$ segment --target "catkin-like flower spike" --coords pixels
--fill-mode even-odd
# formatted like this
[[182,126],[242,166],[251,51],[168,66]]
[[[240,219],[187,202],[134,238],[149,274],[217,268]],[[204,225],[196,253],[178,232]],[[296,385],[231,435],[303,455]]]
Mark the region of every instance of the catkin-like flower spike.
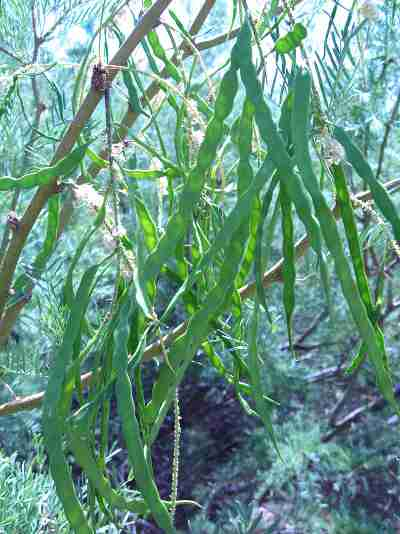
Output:
[[180,422],[181,418],[180,414],[179,397],[178,388],[176,388],[174,402],[174,448],[173,455],[172,476],[171,499],[172,504],[171,511],[171,516],[173,520],[174,518],[176,509],[176,505],[178,493],[179,464],[180,448],[181,426]]
[[[365,202],[356,198],[353,194],[352,201],[355,207],[360,207],[365,213],[369,214],[372,218],[377,224],[377,225],[381,226],[384,232],[388,236],[390,236],[390,231],[387,224],[372,207],[372,202]],[[393,251],[400,260],[400,245],[396,240],[389,237],[389,241]]]

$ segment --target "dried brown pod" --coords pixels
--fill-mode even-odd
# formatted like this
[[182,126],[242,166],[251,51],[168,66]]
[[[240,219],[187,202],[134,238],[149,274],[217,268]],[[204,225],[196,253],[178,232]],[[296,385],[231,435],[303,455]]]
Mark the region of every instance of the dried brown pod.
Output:
[[103,92],[107,89],[108,85],[107,71],[104,65],[100,62],[93,66],[93,70],[92,74],[91,83],[92,88],[97,91]]
[[20,222],[18,217],[16,213],[12,211],[8,214],[7,219],[7,224],[13,231],[17,231],[19,227]]

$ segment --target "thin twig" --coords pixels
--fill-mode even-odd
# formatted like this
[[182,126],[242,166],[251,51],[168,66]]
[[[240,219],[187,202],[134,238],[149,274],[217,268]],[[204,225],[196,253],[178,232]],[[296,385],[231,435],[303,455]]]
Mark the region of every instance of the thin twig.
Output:
[[24,61],[23,61],[15,55],[6,49],[4,47],[0,46],[0,52],[5,54],[7,55],[14,60],[23,65],[25,65]]
[[[299,348],[302,350],[303,343],[316,329],[319,325],[328,315],[328,310],[326,309],[321,312],[321,313],[317,315],[311,323],[309,327],[305,330],[293,344],[293,348]],[[286,345],[282,348],[287,349],[290,347]],[[309,347],[307,350],[314,350]]]
[[361,366],[352,373],[352,374],[349,378],[346,388],[342,396],[338,401],[334,407],[329,417],[329,426],[336,426],[336,421],[339,414],[344,406],[352,391],[358,375],[361,368]]
[[400,88],[388,122],[386,124],[385,128],[384,137],[380,149],[378,165],[376,176],[377,180],[380,176],[382,171],[385,151],[387,146],[388,140],[390,133],[398,114],[400,105]]
[[337,433],[344,430],[362,414],[366,412],[379,405],[384,403],[384,401],[381,397],[375,399],[371,401],[365,406],[360,407],[354,410],[335,424],[335,427],[325,435],[321,437],[321,442],[327,442],[331,440]]

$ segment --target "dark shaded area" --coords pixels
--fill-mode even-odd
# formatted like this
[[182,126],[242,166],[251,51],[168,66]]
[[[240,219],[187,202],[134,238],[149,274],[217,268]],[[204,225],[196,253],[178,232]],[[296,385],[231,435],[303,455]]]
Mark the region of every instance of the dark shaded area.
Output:
[[[202,515],[215,524],[225,515],[235,500],[256,509],[272,510],[278,516],[280,524],[272,532],[276,534],[295,534],[285,524],[285,512],[291,510],[303,488],[302,475],[294,476],[280,489],[271,486],[260,494],[256,463],[253,470],[244,464],[252,432],[260,424],[244,412],[236,396],[234,389],[217,376],[203,370],[198,359],[180,387],[180,401],[182,421],[181,453],[179,479],[179,498],[195,500],[200,488],[209,488]],[[332,510],[340,511],[344,507],[351,509],[356,521],[365,516],[370,521],[387,521],[400,516],[399,486],[400,458],[393,460],[393,449],[376,447],[377,433],[389,432],[383,425],[385,418],[377,418],[386,404],[381,398],[374,410],[360,415],[356,422],[335,438],[343,446],[343,450],[370,451],[371,461],[363,452],[351,471],[341,471],[323,462],[318,456],[307,455],[306,471],[311,473],[320,499]],[[271,397],[282,400],[282,407],[276,412],[276,428],[293,418],[296,412],[314,419],[321,419],[331,408],[337,386],[344,379],[339,376],[335,382],[325,383],[322,397],[312,388],[313,400],[309,398],[304,387],[296,389],[295,384],[284,391],[274,392]],[[171,472],[174,431],[173,414],[169,414],[163,424],[158,438],[152,450],[153,463],[158,487],[163,498],[169,498],[171,486]],[[129,466],[114,399],[111,406],[110,429],[110,446],[115,441],[122,450],[113,457],[108,473],[114,477],[115,485],[127,481],[129,474]],[[179,530],[188,531],[188,521],[198,512],[196,507],[180,505],[177,509],[176,522]],[[366,385],[357,387],[346,409],[352,408],[371,396],[371,388],[376,396],[376,388]],[[133,529],[120,532],[162,533],[149,519],[140,519]],[[234,472],[221,475],[221,469],[236,456],[238,464]],[[149,366],[145,377],[146,395],[150,394],[154,370]],[[75,463],[71,468],[77,481],[82,474]],[[371,462],[381,457],[391,457],[387,464]],[[269,459],[260,470],[268,471]],[[0,436],[10,446],[8,431],[7,436]],[[394,389],[397,396],[400,390],[398,383]],[[296,534],[308,534],[298,529]]]
[[[227,462],[246,440],[249,431],[257,425],[256,419],[247,416],[240,406],[233,387],[227,385],[221,380],[217,378],[210,382],[198,377],[197,373],[189,373],[180,388],[181,425],[182,429],[180,446],[179,499],[195,500],[194,491],[197,486],[211,486],[217,469]],[[171,472],[174,437],[174,421],[173,414],[169,414],[162,425],[159,436],[152,449],[152,455],[156,481],[162,498],[169,499],[171,488]],[[198,509],[191,505],[177,506],[176,517],[177,528],[185,529],[187,522]],[[214,518],[219,506],[218,502],[222,499],[238,495],[244,490],[231,485],[222,495],[215,495],[215,502],[209,506],[210,519]],[[114,458],[113,465],[118,471],[118,478],[122,481],[128,477],[129,467],[127,460],[118,455],[120,462]],[[148,533],[162,532],[153,525],[142,519],[139,523],[142,532]],[[121,434],[115,434],[114,438],[125,451],[125,448]],[[247,490],[252,485],[245,483]],[[113,405],[113,411],[117,408]]]

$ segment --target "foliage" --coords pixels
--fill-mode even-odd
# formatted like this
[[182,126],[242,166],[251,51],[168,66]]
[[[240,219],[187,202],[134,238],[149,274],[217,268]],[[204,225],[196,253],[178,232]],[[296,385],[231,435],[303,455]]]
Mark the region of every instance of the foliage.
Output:
[[38,448],[38,455],[33,463],[20,465],[16,460],[16,454],[7,457],[0,452],[0,492],[1,496],[0,519],[0,532],[27,533],[61,532],[66,533],[70,531],[66,523],[63,511],[54,489],[54,484],[45,472],[41,473],[45,459],[43,449]]
[[[176,12],[164,21],[171,0],[144,1],[145,13],[137,13],[126,2],[64,1],[33,1],[21,6],[20,21],[31,33],[22,32],[16,23],[19,3],[14,0],[0,13],[1,50],[6,58],[0,107],[4,143],[1,161],[2,210],[7,211],[0,249],[0,341],[4,346],[29,305],[35,320],[45,324],[48,367],[30,361],[30,370],[47,372],[46,392],[32,400],[20,397],[0,407],[0,414],[9,414],[43,403],[42,427],[51,474],[70,526],[76,533],[87,534],[117,522],[121,511],[151,517],[165,533],[174,533],[174,508],[194,503],[177,500],[179,436],[179,387],[200,350],[205,354],[206,362],[231,384],[244,411],[261,421],[278,456],[291,455],[282,439],[277,439],[272,423],[277,402],[265,392],[258,340],[260,325],[267,321],[262,334],[272,336],[279,320],[266,289],[278,280],[283,282],[282,298],[272,303],[284,308],[289,348],[295,358],[300,342],[295,340],[297,277],[296,259],[308,252],[306,274],[319,282],[332,322],[347,304],[347,321],[356,334],[354,359],[346,362],[349,374],[372,369],[381,394],[395,413],[400,414],[383,327],[384,316],[399,307],[389,275],[399,261],[400,217],[394,196],[399,181],[385,182],[387,144],[399,110],[400,94],[394,100],[377,153],[359,147],[351,131],[371,119],[355,102],[358,80],[363,81],[361,48],[370,38],[370,22],[381,15],[354,1],[347,8],[334,1],[322,11],[316,2],[312,9],[328,18],[321,54],[307,48],[313,22],[286,2],[263,9],[257,20],[245,1],[233,1],[232,18],[224,17],[228,32],[221,38],[198,42],[195,37],[216,2],[206,1],[191,29]],[[161,496],[155,478],[151,449],[171,408],[175,416],[174,479],[170,497]],[[115,399],[136,491],[117,489],[108,467],[111,402]],[[81,50],[73,49],[64,63],[48,45],[57,36],[59,44],[77,24],[87,25],[91,35]],[[200,52],[234,38],[226,63],[216,68]],[[395,1],[383,11],[386,44],[383,65],[387,69],[389,38],[398,15]],[[256,531],[257,519],[241,510],[238,518],[230,517],[230,528],[242,532]],[[68,459],[70,453],[88,481],[86,495],[77,492]],[[80,200],[87,207],[71,244],[62,240],[74,222],[74,208]],[[280,219],[282,260],[269,269],[278,220]],[[10,351],[2,374],[4,378],[23,370]],[[145,361],[159,359],[150,387],[144,387]],[[376,246],[369,225],[374,218],[383,230]],[[41,346],[43,334],[35,327],[34,344]],[[125,17],[130,23],[127,37],[121,26]],[[303,227],[307,234],[296,244],[295,237]],[[371,281],[371,261],[375,269],[374,287]],[[142,58],[133,55],[140,43]],[[378,91],[372,78],[370,92]],[[268,350],[263,361],[272,360]]]
[[[315,394],[305,402],[309,423],[305,426],[301,410],[295,412],[296,392],[291,388],[286,391],[292,402],[291,412],[280,421],[278,435],[284,462],[275,462],[260,428],[250,433],[247,445],[233,456],[229,462],[213,474],[213,491],[198,488],[198,497],[205,507],[190,523],[192,532],[227,532],[239,523],[244,530],[257,516],[262,516],[256,532],[286,533],[315,531],[332,534],[338,532],[394,532],[398,524],[398,506],[393,496],[396,492],[398,468],[396,437],[385,432],[381,417],[368,422],[368,428],[360,428],[352,440],[345,440],[334,443],[321,443],[321,429],[318,422],[321,418],[321,411]],[[238,502],[229,504],[231,498],[230,487],[238,486]],[[381,431],[383,438],[369,443],[368,435]],[[253,485],[245,483],[252,480],[256,481]]]

